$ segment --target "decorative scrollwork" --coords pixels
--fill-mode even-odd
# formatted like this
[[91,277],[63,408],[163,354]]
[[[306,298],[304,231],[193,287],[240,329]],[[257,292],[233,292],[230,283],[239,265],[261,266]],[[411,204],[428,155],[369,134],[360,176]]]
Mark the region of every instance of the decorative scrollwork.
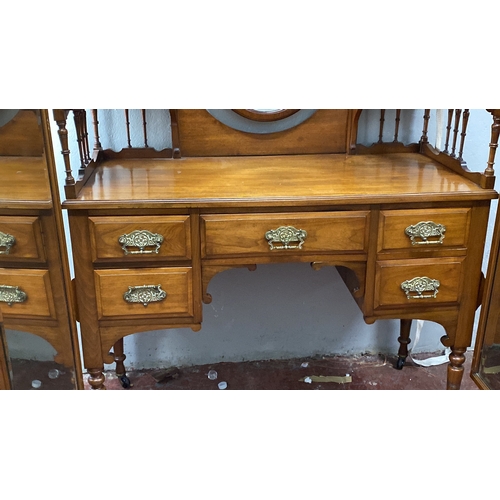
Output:
[[152,302],[158,302],[163,300],[167,297],[167,293],[161,289],[161,285],[145,285],[141,286],[129,286],[129,290],[124,293],[123,297],[126,302],[131,303],[142,303],[145,308],[148,304]]
[[[265,237],[269,244],[271,250],[290,249],[301,249],[307,236],[307,232],[302,229],[297,229],[292,226],[282,226],[276,229],[267,231]],[[291,245],[292,242],[298,242],[298,245]],[[276,247],[275,243],[281,243]]]
[[[442,244],[445,236],[446,227],[444,225],[435,223],[431,221],[423,221],[405,228],[405,234],[410,237],[413,246],[415,245]],[[439,237],[439,240],[429,240],[430,237]],[[421,238],[421,241],[415,240],[415,238]]]
[[[158,254],[160,247],[164,240],[163,236],[157,233],[153,233],[147,230],[135,230],[128,234],[121,235],[118,240],[119,244],[121,244],[125,255],[130,254],[149,254],[154,253]],[[128,250],[128,247],[137,247],[139,250]],[[155,248],[150,250],[145,250],[146,247],[150,247],[155,245]]]
[[16,286],[0,285],[0,302],[5,302],[10,308],[13,303],[23,303],[28,299],[27,294]]
[[[401,288],[405,293],[408,299],[429,299],[436,298],[440,284],[441,283],[437,280],[426,277],[416,277],[412,279],[405,281],[401,284]],[[432,294],[424,294],[424,292],[432,292]]]
[[16,240],[14,236],[0,231],[0,248],[5,246],[5,250],[0,250],[0,254],[9,254],[11,248],[16,242]]

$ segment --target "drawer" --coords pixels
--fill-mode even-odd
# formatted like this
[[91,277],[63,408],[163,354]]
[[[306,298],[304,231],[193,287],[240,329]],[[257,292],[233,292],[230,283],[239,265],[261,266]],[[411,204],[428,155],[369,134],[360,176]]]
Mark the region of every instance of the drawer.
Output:
[[130,260],[186,260],[191,258],[191,241],[190,220],[189,216],[136,216],[132,217],[90,217],[89,222],[92,241],[92,255],[93,261]]
[[439,258],[433,259],[389,260],[378,262],[376,268],[375,291],[375,308],[388,306],[399,307],[431,307],[435,305],[457,303],[461,295],[461,279],[463,258]]
[[52,296],[49,276],[49,272],[45,270],[7,269],[0,269],[0,307],[5,319],[12,318],[35,318],[39,317],[48,318],[56,318]]
[[156,317],[160,316],[181,317],[193,317],[192,271],[191,267],[177,267],[173,268],[142,269],[130,270],[94,270],[99,319],[122,317]]
[[23,260],[27,260],[41,262],[45,261],[45,256],[40,221],[38,217],[17,216],[0,216],[0,262]]
[[254,255],[310,254],[343,252],[364,253],[367,248],[369,211],[354,211],[348,212],[261,214],[221,215],[208,215],[202,217],[202,257],[212,257]]
[[468,240],[471,210],[467,208],[462,209],[388,210],[381,211],[380,218],[378,252],[404,249],[421,250],[435,250],[441,248],[466,248]]

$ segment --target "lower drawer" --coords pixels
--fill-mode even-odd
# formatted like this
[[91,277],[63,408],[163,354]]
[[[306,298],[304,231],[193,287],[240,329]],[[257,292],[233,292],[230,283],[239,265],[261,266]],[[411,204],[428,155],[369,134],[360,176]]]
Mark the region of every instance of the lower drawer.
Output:
[[377,263],[375,285],[374,307],[423,307],[454,303],[458,303],[461,293],[461,277],[464,258],[442,258],[440,259],[416,259],[401,261],[382,261]]
[[35,318],[39,317],[48,318],[56,318],[55,309],[52,297],[49,275],[49,270],[0,269],[0,308],[6,320],[10,318]]
[[174,268],[139,269],[129,270],[94,270],[99,319],[126,317],[193,317],[192,269],[188,267],[178,267]]

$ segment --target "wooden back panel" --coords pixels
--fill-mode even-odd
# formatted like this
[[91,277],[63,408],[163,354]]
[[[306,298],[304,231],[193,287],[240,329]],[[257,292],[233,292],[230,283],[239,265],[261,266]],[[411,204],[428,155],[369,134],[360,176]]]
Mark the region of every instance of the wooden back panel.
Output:
[[35,110],[20,110],[11,121],[0,127],[0,156],[43,156],[43,143],[40,131],[39,117]]
[[299,125],[286,131],[269,134],[256,134],[241,132],[223,124],[205,110],[184,109],[177,111],[178,130],[180,151],[183,157],[202,156],[275,155],[300,154],[345,153],[350,149],[354,121],[353,116],[353,110],[340,109],[336,110],[319,109],[309,118]]

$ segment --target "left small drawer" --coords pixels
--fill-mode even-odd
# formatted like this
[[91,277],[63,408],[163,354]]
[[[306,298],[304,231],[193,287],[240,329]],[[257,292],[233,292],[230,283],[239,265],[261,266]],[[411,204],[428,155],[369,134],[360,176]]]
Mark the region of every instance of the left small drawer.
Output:
[[46,258],[44,250],[40,221],[38,217],[18,216],[0,216],[0,262],[4,262],[26,260],[36,262],[44,262]]
[[115,261],[119,262],[132,261],[187,260],[191,259],[191,242],[190,219],[188,215],[182,216],[146,216],[108,217],[90,217],[89,222],[92,241],[92,257],[94,262]]
[[10,318],[56,318],[48,270],[10,269],[0,268],[0,308],[6,321]]

